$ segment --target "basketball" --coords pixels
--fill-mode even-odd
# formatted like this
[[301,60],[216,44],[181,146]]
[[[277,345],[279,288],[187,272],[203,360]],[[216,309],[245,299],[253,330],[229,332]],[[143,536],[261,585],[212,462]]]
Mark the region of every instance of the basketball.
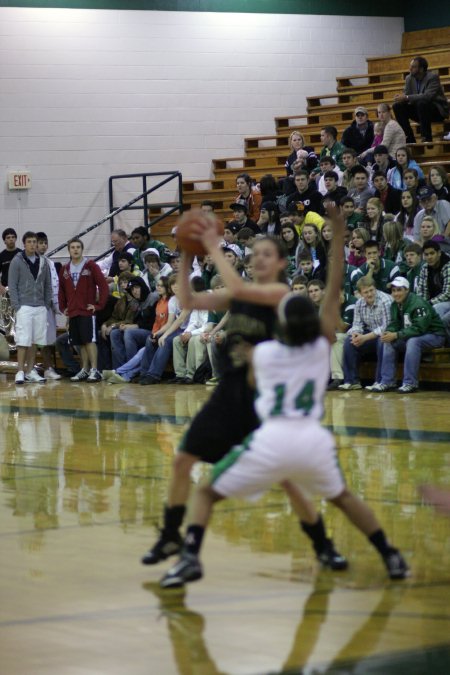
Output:
[[194,256],[198,255],[203,256],[208,254],[202,243],[196,238],[201,230],[214,222],[218,235],[222,236],[224,232],[224,227],[222,222],[212,213],[206,213],[198,209],[193,209],[183,214],[177,224],[175,238],[180,249]]

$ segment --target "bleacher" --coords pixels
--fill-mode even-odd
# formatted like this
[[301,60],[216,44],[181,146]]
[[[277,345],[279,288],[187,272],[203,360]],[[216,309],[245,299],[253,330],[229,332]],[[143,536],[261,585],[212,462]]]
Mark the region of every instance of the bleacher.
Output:
[[[242,156],[212,159],[212,178],[183,181],[183,197],[185,210],[197,206],[206,198],[215,204],[217,214],[224,219],[230,219],[229,205],[236,196],[235,180],[238,173],[245,171],[258,181],[265,173],[272,173],[276,179],[285,175],[284,163],[290,152],[288,142],[291,132],[296,129],[302,132],[307,145],[313,146],[317,153],[321,151],[320,130],[325,125],[330,124],[336,127],[340,136],[354,118],[354,110],[357,105],[363,105],[368,109],[370,118],[375,121],[377,105],[382,102],[392,103],[394,94],[402,91],[404,78],[409,71],[409,65],[413,55],[423,55],[428,61],[430,70],[438,73],[445,92],[450,100],[450,27],[403,33],[401,54],[367,58],[367,72],[353,75],[337,76],[336,81],[336,92],[307,97],[307,114],[302,114],[276,117],[274,121],[274,135],[244,138]],[[433,143],[417,143],[410,146],[414,158],[427,174],[432,164],[442,164],[450,171],[450,141],[444,141],[443,136],[450,131],[450,120],[432,125]],[[428,356],[429,361],[421,365],[421,380],[444,384],[450,382],[450,348],[432,351]],[[157,224],[152,231],[155,237],[171,244],[170,231],[177,219],[174,215]],[[157,209],[152,209],[149,216],[153,218],[162,212]],[[362,374],[370,376],[370,363],[369,371]]]

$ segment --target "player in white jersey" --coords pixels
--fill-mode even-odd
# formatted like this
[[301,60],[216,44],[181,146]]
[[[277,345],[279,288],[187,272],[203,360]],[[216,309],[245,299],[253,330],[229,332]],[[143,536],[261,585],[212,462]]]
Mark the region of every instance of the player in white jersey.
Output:
[[[285,295],[278,308],[278,339],[259,344],[254,348],[253,363],[258,397],[255,406],[263,424],[239,446],[235,447],[214,466],[209,481],[196,492],[193,507],[192,524],[188,527],[181,558],[159,582],[163,588],[175,587],[202,577],[203,571],[198,557],[204,533],[215,502],[231,497],[258,497],[274,483],[280,483],[292,497],[292,485],[305,494],[324,497],[342,510],[353,524],[365,534],[380,554],[392,579],[404,579],[410,572],[401,554],[388,541],[372,510],[348,490],[339,468],[332,434],[319,424],[323,409],[322,400],[328,384],[330,345],[334,341],[339,312],[339,296],[342,278],[344,239],[344,223],[335,208],[332,217],[334,228],[331,262],[327,287],[320,318],[309,299],[299,295]],[[302,499],[303,520],[313,530],[319,516],[311,501]]]

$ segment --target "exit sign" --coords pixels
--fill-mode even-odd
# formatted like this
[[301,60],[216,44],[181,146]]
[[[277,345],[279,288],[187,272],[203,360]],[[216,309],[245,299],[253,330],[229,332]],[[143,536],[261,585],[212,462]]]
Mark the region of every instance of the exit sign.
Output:
[[31,173],[28,171],[12,171],[8,173],[8,186],[10,190],[26,190],[31,188]]

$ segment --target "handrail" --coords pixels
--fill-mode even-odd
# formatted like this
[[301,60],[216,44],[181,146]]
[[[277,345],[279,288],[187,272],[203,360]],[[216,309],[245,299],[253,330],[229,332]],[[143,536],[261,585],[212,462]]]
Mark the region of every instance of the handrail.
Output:
[[[144,223],[147,228],[155,223],[159,222],[169,215],[178,210],[183,212],[182,185],[182,174],[177,171],[170,172],[159,172],[117,175],[109,177],[109,192],[110,210],[108,214],[95,223],[89,226],[75,236],[80,238],[98,227],[110,219],[110,230],[114,230],[114,217],[123,211],[128,210],[137,209],[144,210]],[[158,206],[170,206],[169,211],[155,218],[151,224],[148,219],[149,204],[148,203],[148,195],[169,182],[175,179],[178,181],[179,201],[174,207],[173,202],[167,204],[162,203]],[[142,177],[144,191],[137,196],[133,198],[123,205],[116,208],[113,207],[113,200],[112,181],[121,178],[135,178]],[[152,176],[164,176],[169,176],[152,187],[147,188],[147,177]],[[46,254],[50,257],[63,249],[67,246],[67,241]],[[144,201],[143,206],[132,206],[142,199]],[[95,259],[100,259],[112,251],[109,250]]]
[[[112,214],[110,219],[111,231],[114,229],[114,216],[117,215],[114,211],[113,198],[113,181],[118,179],[137,178],[142,178],[143,184],[143,193],[144,203],[142,207],[135,207],[127,206],[128,210],[139,209],[144,209],[144,226],[147,228],[158,222],[178,209],[182,214],[183,208],[182,175],[179,171],[172,171],[170,172],[154,172],[146,173],[124,174],[109,177],[109,203]],[[159,203],[158,206],[163,207],[168,206],[172,207],[169,212],[163,214],[155,219],[155,221],[150,222],[148,218],[149,212],[148,195],[175,179],[178,181],[178,203],[173,207],[173,202],[167,203]],[[151,176],[168,176],[151,188],[147,190],[147,177]]]

